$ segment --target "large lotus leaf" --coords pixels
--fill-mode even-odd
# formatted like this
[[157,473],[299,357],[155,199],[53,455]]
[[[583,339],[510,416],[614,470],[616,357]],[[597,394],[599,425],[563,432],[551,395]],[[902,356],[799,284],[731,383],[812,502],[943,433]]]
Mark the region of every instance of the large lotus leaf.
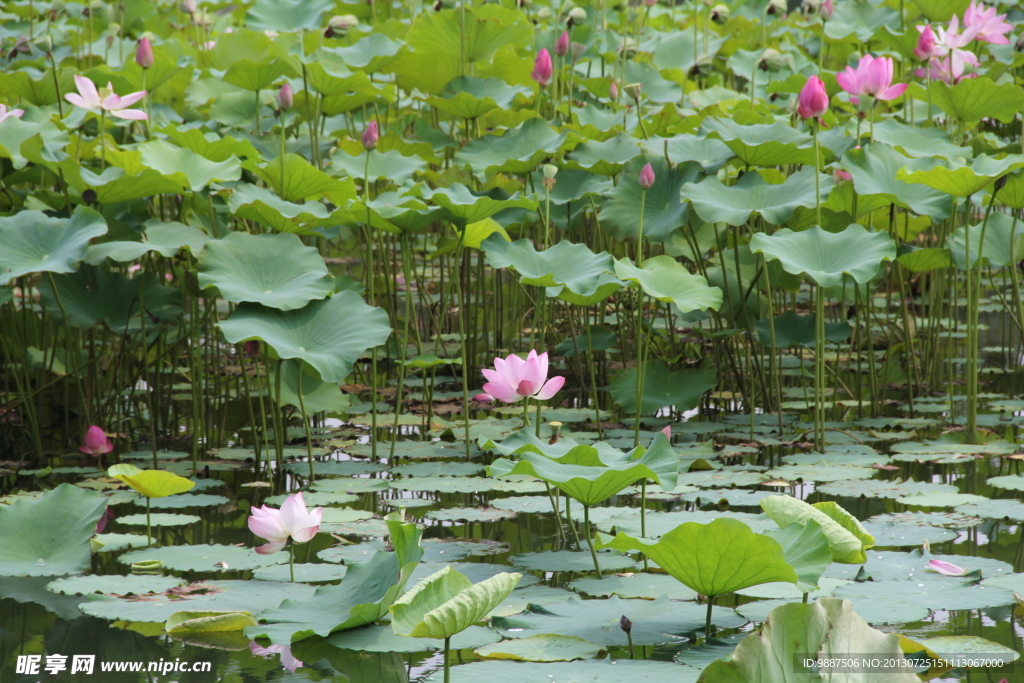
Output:
[[[52,284],[49,279],[43,280],[39,286],[41,301],[54,318],[62,324],[83,329],[88,329],[101,323],[118,332],[137,329],[142,312],[143,296],[146,314],[166,323],[175,321],[181,314],[182,295],[181,290],[164,285],[154,273],[147,273],[132,280],[118,272],[105,270],[91,266],[84,266],[74,273],[55,275]],[[56,285],[60,300],[54,294],[53,285]]]
[[[348,66],[340,56],[336,56],[339,50],[322,49],[319,56],[320,60],[310,62],[305,65],[307,82],[310,88],[326,98],[345,95],[354,91],[359,91],[370,85],[370,78],[364,73],[358,72],[354,73],[349,70]],[[388,39],[381,34],[371,34],[368,38],[379,38]]]
[[[563,602],[544,606],[530,604],[524,613],[507,617],[494,616],[491,620],[492,626],[510,638],[525,638],[537,635],[554,633],[579,637],[599,645],[624,647],[628,644],[626,633],[619,628],[620,617],[625,616],[633,623],[631,634],[634,646],[679,642],[679,635],[704,629],[707,608],[694,602],[676,602],[662,596],[655,600],[622,599],[616,596],[599,600],[582,600],[576,595]],[[734,628],[746,622],[732,610],[719,607],[714,610],[712,620],[720,628]]]
[[872,232],[857,224],[851,224],[840,233],[830,233],[817,226],[798,233],[784,227],[770,236],[760,232],[752,237],[750,247],[753,252],[762,252],[767,259],[778,259],[785,271],[794,274],[805,274],[818,285],[825,287],[840,286],[844,272],[861,284],[868,282],[879,272],[883,261],[892,260],[896,257],[896,245],[886,232]]
[[765,535],[756,533],[744,523],[734,519],[722,518],[707,524],[687,522],[666,533],[656,542],[630,536],[621,532],[613,538],[598,536],[597,548],[609,547],[623,552],[634,551],[642,552],[672,576],[691,589],[706,596],[719,596],[762,583],[777,582],[797,583],[799,579],[797,572],[786,560],[783,548],[778,541]]
[[900,248],[900,255],[895,259],[912,273],[918,273],[945,268],[952,265],[951,254],[948,249],[938,248],[919,248],[906,245]]
[[[716,177],[710,176],[697,183],[686,183],[680,190],[682,198],[690,201],[698,215],[709,223],[723,221],[731,225],[741,225],[747,221],[751,213],[759,213],[768,223],[778,224],[786,222],[798,207],[812,207],[816,206],[815,195],[814,170],[806,166],[780,184],[767,183],[757,172],[748,172],[733,186],[723,185]],[[831,176],[820,175],[820,198],[823,203],[832,187]]]
[[243,232],[233,232],[220,239],[209,241],[200,259],[198,280],[201,288],[216,287],[223,298],[231,302],[257,302],[268,307],[289,311],[303,307],[311,300],[324,298],[333,292],[334,286],[323,259],[316,248],[305,246],[297,235],[289,234],[272,234],[254,235]]
[[929,97],[933,104],[951,117],[971,127],[984,118],[996,119],[1004,123],[1011,123],[1024,106],[1024,93],[1012,83],[1002,83],[998,85],[986,76],[975,78],[965,78],[955,85],[950,85],[940,81],[933,81],[930,85],[930,94],[920,85],[911,85],[908,94],[923,102]]
[[[647,361],[641,405],[641,414],[652,414],[667,406],[674,406],[681,411],[691,410],[698,405],[703,394],[718,385],[717,370],[714,365],[706,361],[699,366],[670,371],[664,360]],[[611,393],[614,400],[626,413],[632,414],[636,412],[637,373],[635,367],[618,373],[611,381]]]
[[767,515],[783,529],[794,523],[803,525],[811,520],[819,525],[827,538],[834,562],[859,564],[866,561],[866,550],[874,545],[874,538],[864,530],[860,523],[854,517],[834,503],[811,505],[799,499],[786,495],[768,496],[760,501],[760,505]]
[[[805,668],[796,666],[799,656],[831,658],[849,657],[853,652],[862,657],[903,658],[899,636],[872,629],[855,611],[853,603],[835,598],[823,597],[811,604],[790,603],[774,609],[769,615],[760,632],[749,634],[737,647],[729,659],[712,662],[700,676],[699,683],[794,683],[812,680],[812,674]],[[905,669],[887,668],[881,672],[840,675],[833,674],[828,678],[833,681],[848,681],[869,680],[873,683],[916,683],[918,679],[909,663]]]
[[[526,681],[556,681],[560,683],[638,683],[694,683],[699,673],[699,669],[665,661],[616,659],[610,658],[604,659],[587,659],[578,661],[562,662],[479,661],[452,667],[451,672],[451,683],[479,683],[484,680],[490,683],[522,683]],[[439,671],[423,679],[425,683],[442,683],[443,674]],[[607,628],[618,630],[618,626],[609,622]]]
[[592,597],[606,597],[614,595],[624,598],[636,598],[655,599],[662,596],[666,596],[674,600],[695,600],[698,594],[682,584],[669,575],[637,572],[639,573],[621,573],[600,578],[591,576],[576,579],[568,585],[572,590]]
[[553,458],[536,452],[524,452],[516,462],[503,458],[497,460],[488,467],[488,474],[494,478],[511,474],[528,474],[542,479],[587,506],[594,506],[642,479],[653,479],[665,490],[672,490],[675,486],[678,469],[678,458],[665,437],[659,434],[649,449],[638,447],[622,457],[603,457],[596,448],[584,445],[576,446],[563,455]]
[[[281,400],[279,405],[300,408],[303,404],[308,415],[321,412],[334,413],[343,413],[351,404],[351,397],[340,390],[338,382],[323,382],[316,373],[309,372],[301,362],[282,363]],[[272,398],[276,401],[276,375],[279,370],[277,365],[268,369],[271,385],[275,387]],[[323,467],[317,462],[317,472],[328,473],[330,464],[324,462]],[[301,373],[301,402],[299,398],[299,365],[303,366]],[[302,463],[299,472],[308,472],[307,463]]]
[[576,137],[567,131],[559,132],[553,128],[543,118],[534,118],[526,121],[518,127],[508,130],[502,135],[485,135],[467,144],[456,154],[455,163],[460,165],[469,164],[475,173],[489,175],[496,172],[521,174],[530,172],[544,159],[572,147],[576,141]]
[[120,480],[142,495],[151,498],[158,498],[183,493],[192,489],[195,485],[194,481],[163,470],[142,470],[130,464],[117,464],[108,468],[108,476]]
[[[800,316],[794,311],[788,311],[774,318],[774,329],[776,346],[785,348],[796,345],[809,346],[814,346],[816,339],[815,328],[816,324],[815,315]],[[825,323],[825,336],[826,340],[838,343],[850,338],[852,331],[851,326],[845,321]],[[772,344],[770,319],[760,319],[755,324],[760,343],[769,348]]]
[[69,273],[75,271],[79,262],[83,260],[90,240],[107,233],[107,223],[101,215],[92,209],[79,206],[70,218],[51,218],[40,211],[22,211],[12,216],[0,218],[0,243],[3,247],[0,251],[0,285],[4,285],[20,276],[37,272]]
[[874,123],[874,141],[886,143],[909,157],[940,157],[951,161],[959,158],[968,160],[972,155],[972,150],[967,147],[961,147],[951,142],[949,133],[940,127],[928,128],[901,123],[895,117]]
[[912,184],[897,178],[898,172],[910,161],[887,144],[871,143],[860,148],[851,150],[843,156],[842,165],[851,174],[856,191],[860,196],[873,195],[880,195],[900,207],[909,209],[919,214],[929,216],[935,220],[941,220],[949,216],[952,210],[952,198],[948,195],[921,184]]
[[538,252],[530,239],[522,239],[511,243],[496,233],[483,241],[480,246],[486,253],[487,262],[494,268],[514,268],[520,275],[520,282],[541,287],[558,288],[563,298],[573,303],[585,302],[592,303],[605,299],[620,288],[624,284],[613,275],[613,258],[606,251],[595,255],[585,244],[576,244],[566,240],[544,250]]
[[356,196],[354,183],[351,179],[337,180],[312,165],[298,154],[287,153],[282,161],[280,157],[260,165],[253,161],[244,162],[243,167],[259,176],[282,199],[289,202],[301,202],[327,195],[336,206],[343,206]]
[[351,214],[345,209],[328,210],[324,204],[318,201],[306,201],[301,204],[283,200],[270,190],[253,185],[242,183],[234,187],[228,197],[228,205],[232,215],[256,221],[279,232],[296,233],[311,233],[316,228],[328,225],[334,225],[352,220]]
[[90,562],[90,538],[94,535],[96,526],[106,507],[107,499],[87,489],[64,483],[34,499],[21,499],[9,505],[0,505],[0,576],[52,576],[79,573],[88,567]]
[[[418,197],[394,191],[379,194],[369,201],[369,222],[373,227],[397,234],[404,232],[408,233],[413,232],[444,218],[447,214],[444,209],[427,205]],[[357,216],[362,219],[367,216],[367,205],[361,198],[350,203],[349,208],[353,216]]]
[[624,165],[639,155],[641,150],[636,139],[621,132],[605,141],[593,141],[580,144],[567,158],[567,168],[575,168],[584,169],[600,175],[615,175],[621,172]]
[[248,303],[240,304],[229,318],[219,323],[227,342],[238,344],[250,339],[261,339],[272,347],[282,359],[299,358],[316,368],[324,382],[342,382],[351,371],[352,365],[367,349],[384,344],[391,333],[387,316],[383,309],[368,306],[355,292],[343,291],[326,300],[311,302],[299,310],[283,311]]
[[[333,48],[331,54],[336,55],[345,66],[360,69],[372,73],[380,70],[403,48],[403,43],[392,39],[381,33],[372,33],[346,47]],[[353,91],[359,88],[348,88]]]
[[393,629],[396,634],[408,636],[440,639],[449,638],[482,620],[500,603],[506,599],[523,575],[516,573],[501,573],[476,584],[447,565],[445,568],[421,581],[392,604],[390,608]]
[[209,239],[208,235],[198,228],[177,222],[162,223],[156,220],[146,221],[145,241],[118,241],[95,244],[89,247],[84,261],[94,266],[100,264],[107,258],[120,263],[135,261],[151,251],[158,253],[166,258],[174,257],[181,248],[188,248],[193,256],[198,256]]
[[267,58],[259,62],[255,62],[249,59],[243,58],[232,63],[223,76],[224,81],[248,91],[253,92],[267,89],[283,76],[288,75],[294,75],[294,71],[285,60]]
[[221,162],[211,161],[188,150],[176,146],[164,140],[156,140],[141,144],[138,149],[141,154],[141,162],[144,166],[158,171],[165,176],[179,183],[184,189],[198,192],[214,181],[237,181],[241,176],[241,166],[239,160],[233,155],[228,159]]
[[652,156],[664,154],[667,148],[668,157],[675,165],[691,161],[700,165],[706,173],[715,173],[733,157],[734,153],[720,140],[713,138],[701,138],[694,135],[680,134],[667,138],[653,136],[648,140],[643,142],[642,147],[645,152]]
[[909,161],[897,174],[898,179],[914,184],[923,184],[946,194],[962,198],[968,197],[983,189],[1000,177],[1011,171],[1024,167],[1024,155],[1013,154],[997,159],[982,154],[966,164],[960,159],[950,162],[931,157],[923,157]]
[[793,568],[797,575],[796,587],[800,592],[807,593],[818,588],[818,582],[825,569],[833,560],[828,539],[818,522],[809,519],[802,524],[790,524],[783,528],[766,531],[765,535],[775,539],[783,548],[786,562]]
[[441,96],[430,96],[425,100],[432,107],[456,117],[464,119],[475,119],[496,108],[508,109],[518,95],[527,96],[532,94],[532,90],[520,85],[511,85],[498,78],[489,78],[485,79],[468,76],[460,76],[453,79],[445,86]]
[[[385,151],[376,150],[371,152],[363,151],[357,155],[353,155],[343,150],[339,150],[331,158],[331,164],[326,171],[334,175],[347,175],[354,178],[361,178],[365,176],[372,180],[386,179],[399,185],[411,179],[416,174],[427,170],[427,163],[418,157],[404,155],[398,150],[393,149]],[[370,158],[367,166],[367,157]]]
[[508,640],[475,649],[476,654],[487,659],[507,659],[536,662],[569,661],[579,659],[587,659],[595,657],[603,648],[576,636],[564,636],[556,634],[543,634],[522,639]]
[[674,230],[686,224],[688,216],[688,206],[680,199],[680,190],[685,184],[696,180],[700,173],[700,166],[695,163],[685,163],[671,168],[663,157],[646,157],[642,156],[627,164],[617,186],[609,192],[599,214],[599,221],[602,228],[618,238],[636,238],[638,230],[638,221],[642,192],[638,181],[639,173],[646,163],[651,163],[655,176],[655,182],[645,193],[643,214],[644,218],[643,229],[644,238],[650,242],[664,242]]
[[350,565],[340,585],[319,587],[310,600],[285,600],[279,607],[263,612],[262,619],[271,623],[246,629],[246,635],[252,637],[267,636],[275,643],[286,644],[314,635],[326,636],[333,632],[353,628],[374,622],[386,615],[390,607],[402,593],[423,554],[420,544],[421,531],[413,524],[401,523],[401,516],[394,513],[385,518],[394,552],[378,551],[370,560]]
[[721,140],[739,158],[748,166],[773,166],[781,164],[791,164],[814,165],[815,159],[812,137],[783,122],[771,124],[742,125],[732,120],[708,117],[701,122],[701,130],[708,138]]
[[302,5],[301,11],[296,11],[296,6],[288,0],[257,0],[248,11],[245,18],[246,25],[252,29],[279,32],[300,31],[306,29],[322,29],[322,14],[334,5],[328,0],[311,0]]
[[[992,212],[986,222],[958,228],[947,237],[946,246],[950,251],[956,267],[962,270],[967,269],[968,260],[972,266],[978,265],[979,259],[984,266],[1001,268],[1020,260],[1024,254],[1024,223],[1009,215],[999,212]],[[968,235],[970,239],[970,259],[967,255]],[[980,245],[984,228],[984,245]]]
[[913,642],[951,662],[973,659],[986,659],[993,664],[995,660],[1002,660],[1004,665],[1019,659],[1021,654],[1014,649],[978,636],[967,635],[944,636],[925,638],[916,638]]
[[[837,587],[834,592],[836,596],[852,601],[856,604],[861,601],[897,600],[928,608],[933,611],[971,610],[1005,606],[1013,603],[1013,592],[997,586],[982,586],[978,580],[964,581],[958,577],[940,577],[923,581],[919,575],[914,577],[884,581],[854,581]],[[893,621],[903,621],[902,617],[894,615]]]
[[468,224],[477,223],[503,210],[516,208],[533,209],[537,207],[536,200],[521,196],[517,193],[510,196],[497,190],[486,193],[478,193],[461,184],[454,184],[446,188],[441,188],[425,194],[425,199],[431,199],[439,206],[446,210],[447,214],[446,218],[458,227],[463,228]]
[[712,309],[717,310],[723,303],[723,294],[721,288],[710,286],[702,275],[690,273],[688,269],[669,255],[659,255],[644,261],[642,268],[638,268],[627,259],[615,260],[615,273],[619,278],[639,284],[645,293],[662,302],[671,302],[683,313]]
[[36,122],[23,121],[18,118],[8,117],[0,129],[0,156],[11,160],[12,166],[16,169],[22,169],[29,161],[22,153],[22,144],[38,135],[39,152],[44,153],[55,163],[68,157],[64,149],[69,141],[68,131],[59,129],[51,120]]
[[420,60],[432,62],[440,57],[463,59],[471,65],[489,61],[499,49],[507,45],[525,49],[533,37],[532,28],[523,13],[499,6],[485,6],[468,9],[464,13],[453,9],[418,15],[406,35],[407,44],[418,54]]

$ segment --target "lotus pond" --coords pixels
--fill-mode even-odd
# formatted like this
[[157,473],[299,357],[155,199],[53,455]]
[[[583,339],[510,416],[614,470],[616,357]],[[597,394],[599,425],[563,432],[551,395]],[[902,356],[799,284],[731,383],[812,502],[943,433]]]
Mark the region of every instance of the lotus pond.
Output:
[[0,13],[0,680],[516,682],[1024,681],[1016,661],[1024,646],[1024,424],[1022,259],[1024,255],[1024,63],[1017,5],[951,0],[755,0],[714,3],[527,0],[413,2],[124,0],[116,3],[9,0]]

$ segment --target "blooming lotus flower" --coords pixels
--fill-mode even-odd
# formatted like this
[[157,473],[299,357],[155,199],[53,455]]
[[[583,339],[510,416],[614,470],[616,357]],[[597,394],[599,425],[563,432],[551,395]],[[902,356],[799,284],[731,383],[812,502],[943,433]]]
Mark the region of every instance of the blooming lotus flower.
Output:
[[275,644],[265,648],[259,645],[256,641],[252,641],[249,645],[250,652],[254,655],[263,657],[267,657],[273,654],[279,654],[282,666],[287,669],[290,673],[294,673],[296,669],[304,666],[304,663],[293,656],[290,649],[290,645],[286,644]]
[[543,88],[547,87],[551,80],[553,75],[553,69],[551,57],[547,49],[541,49],[535,60],[534,67],[531,73],[531,77]]
[[638,183],[641,188],[645,190],[649,189],[655,183],[656,177],[651,164],[647,163],[641,170],[638,177]]
[[916,27],[920,34],[917,45],[913,51],[916,58],[922,61],[927,61],[935,55],[936,44],[935,35],[930,24]]
[[961,576],[965,574],[967,570],[951,563],[939,560],[931,559],[927,565],[926,570],[936,572],[946,576]]
[[85,77],[76,75],[74,78],[78,92],[66,94],[65,99],[77,107],[96,112],[105,112],[118,118],[130,120],[143,120],[148,119],[147,113],[140,111],[126,108],[139,101],[147,94],[144,90],[121,97],[115,94],[110,83],[104,88],[98,91],[92,81]]
[[97,456],[111,452],[114,447],[112,442],[106,435],[103,429],[95,425],[91,425],[87,431],[84,441],[84,445],[79,448],[80,452],[91,455]]
[[482,373],[489,380],[483,387],[485,393],[505,403],[515,403],[524,398],[534,398],[538,400],[547,400],[553,397],[563,386],[565,378],[558,375],[547,381],[548,369],[548,357],[546,352],[539,354],[533,349],[525,360],[512,353],[506,359],[494,358],[495,369],[483,369]]
[[294,542],[301,543],[310,541],[318,532],[323,510],[321,507],[308,512],[301,492],[288,496],[279,509],[270,508],[264,505],[259,508],[251,507],[251,515],[248,521],[248,527],[256,535],[271,541],[254,549],[260,554],[271,554],[284,548],[290,537]]
[[823,82],[818,76],[811,76],[799,93],[798,102],[798,113],[803,119],[816,118],[821,116],[828,110],[829,98]]
[[964,24],[966,29],[976,29],[976,39],[992,44],[1003,45],[1009,44],[1009,39],[1006,34],[1013,30],[1013,25],[1005,21],[1006,14],[996,15],[996,8],[987,8],[981,3],[973,0],[964,13]]
[[882,100],[891,100],[900,96],[907,89],[907,84],[892,84],[893,63],[891,58],[885,57],[876,58],[865,54],[860,60],[856,69],[849,67],[835,76],[841,88],[851,95],[850,101],[857,104],[860,96],[867,96]]
[[371,121],[364,131],[361,138],[362,145],[366,151],[374,149],[377,145],[379,138],[379,126],[377,121]]
[[964,75],[964,63],[951,54],[941,58],[937,57],[933,57],[926,68],[915,69],[914,74],[919,78],[929,78],[933,80],[940,80],[948,84],[954,84],[965,78],[975,78],[977,74]]
[[20,109],[16,109],[8,110],[6,105],[0,104],[0,123],[10,117],[16,118],[20,118],[24,114],[24,110]]
[[564,56],[568,53],[570,46],[570,39],[567,31],[563,31],[557,40],[554,48],[557,56]]

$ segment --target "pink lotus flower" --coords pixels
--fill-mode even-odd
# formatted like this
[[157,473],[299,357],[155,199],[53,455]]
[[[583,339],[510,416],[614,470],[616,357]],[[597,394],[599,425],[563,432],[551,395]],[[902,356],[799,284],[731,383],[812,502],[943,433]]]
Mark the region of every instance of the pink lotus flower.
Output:
[[483,392],[477,394],[472,397],[472,400],[483,403],[490,403],[494,401],[494,397],[489,394]]
[[10,117],[16,118],[20,118],[24,114],[24,110],[20,109],[16,109],[8,110],[6,105],[0,104],[0,123]]
[[833,0],[824,0],[819,7],[819,13],[823,20],[824,21],[831,19],[834,13],[834,7]]
[[531,73],[531,77],[543,88],[547,87],[551,80],[553,75],[553,69],[551,57],[547,49],[541,49],[535,60],[534,67]]
[[554,48],[557,56],[564,56],[568,53],[570,45],[570,39],[567,31],[563,31],[557,40]]
[[671,439],[672,434],[671,431],[671,427],[670,425],[666,425],[660,432],[666,436],[667,438]]
[[506,403],[515,403],[524,398],[533,398],[539,400],[547,400],[553,397],[563,386],[565,378],[558,375],[547,381],[548,369],[548,357],[546,352],[539,354],[532,349],[525,360],[514,354],[510,354],[506,359],[494,358],[495,370],[483,369],[482,372],[489,381],[482,387],[487,394]]
[[614,101],[618,99],[618,87],[616,82],[612,81],[609,87],[609,98]]
[[251,507],[251,515],[248,521],[248,528],[256,535],[271,541],[254,549],[260,554],[271,554],[284,549],[290,537],[294,542],[301,543],[310,541],[318,532],[321,521],[323,509],[317,508],[308,512],[301,492],[288,496],[279,509],[270,508],[264,505],[259,508]]
[[95,112],[102,111],[119,118],[129,120],[148,120],[147,114],[140,110],[126,109],[131,105],[139,101],[147,94],[144,90],[121,97],[115,94],[110,83],[104,88],[98,91],[92,81],[85,77],[76,75],[74,78],[78,92],[66,94],[65,99],[77,107]]
[[651,164],[647,163],[641,170],[638,177],[638,182],[641,189],[647,190],[655,184],[656,177]]
[[917,45],[913,51],[916,58],[922,61],[927,61],[935,54],[936,44],[935,35],[930,24],[916,27],[920,34]]
[[962,576],[966,574],[967,570],[951,563],[939,560],[931,559],[927,565],[926,570],[936,572],[946,576]]
[[835,169],[833,172],[833,177],[837,180],[841,181],[848,180],[852,180],[852,175],[848,172],[844,170],[840,169]]
[[279,654],[282,666],[287,669],[290,673],[294,673],[296,669],[304,666],[304,663],[293,656],[290,649],[290,645],[284,644],[276,644],[265,647],[260,646],[256,641],[252,641],[249,645],[250,652],[254,655],[263,657],[267,657],[273,654]]
[[106,435],[103,429],[97,425],[93,425],[88,428],[84,441],[84,445],[79,448],[80,452],[91,455],[97,456],[111,452],[114,447],[112,442]]
[[821,116],[828,110],[829,98],[823,82],[818,76],[811,76],[799,93],[798,102],[798,113],[803,119],[816,118]]
[[367,126],[362,135],[361,139],[362,145],[366,151],[375,149],[379,140],[379,126],[377,121],[371,121]]
[[933,80],[940,80],[948,84],[954,84],[965,78],[972,78],[977,76],[977,74],[964,75],[964,71],[965,67],[963,61],[956,59],[951,53],[942,58],[937,57],[933,57],[929,63],[927,68],[919,68],[914,71],[914,75],[919,78],[929,78]]
[[849,67],[836,75],[837,81],[844,90],[851,95],[850,101],[855,104],[859,104],[859,97],[866,96],[881,100],[892,100],[900,96],[907,89],[907,84],[892,84],[893,63],[891,58],[887,57],[876,58],[865,54],[860,60],[856,69]]
[[1013,30],[1013,25],[1005,21],[1006,14],[996,15],[996,8],[987,8],[976,0],[973,0],[964,13],[964,21],[965,29],[976,29],[976,38],[984,42],[999,45],[1009,44],[1009,39],[1006,34]]
[[148,69],[153,65],[154,61],[152,46],[148,38],[143,37],[139,42],[135,58],[136,63],[143,69]]

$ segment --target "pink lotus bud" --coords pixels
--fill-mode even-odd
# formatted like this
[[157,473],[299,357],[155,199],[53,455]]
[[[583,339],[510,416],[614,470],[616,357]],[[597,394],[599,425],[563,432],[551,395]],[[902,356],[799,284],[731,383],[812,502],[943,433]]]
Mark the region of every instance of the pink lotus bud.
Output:
[[834,13],[834,7],[833,0],[824,0],[819,7],[819,14],[824,21],[831,19]]
[[639,174],[638,181],[641,189],[646,190],[653,186],[656,178],[651,164],[647,163],[643,168]]
[[920,35],[916,46],[913,51],[916,58],[922,61],[927,61],[935,55],[936,42],[934,33],[930,24],[922,26],[917,26]]
[[80,452],[94,456],[98,456],[109,452],[113,450],[113,445],[110,439],[106,435],[103,429],[95,425],[91,425],[87,431],[84,441],[84,445],[79,448]]
[[486,403],[490,403],[494,401],[494,397],[486,393],[480,393],[474,396],[473,396],[472,400],[479,402]]
[[618,100],[618,87],[615,81],[612,81],[609,88],[609,98],[612,100]]
[[824,84],[818,76],[811,76],[799,93],[798,102],[798,114],[804,119],[820,117],[828,110],[829,100]]
[[556,55],[565,57],[564,56],[568,53],[570,45],[570,39],[567,31],[563,31],[557,40],[554,48]]
[[671,427],[670,425],[666,425],[661,431],[660,429],[660,433],[664,434],[667,438],[671,438],[672,434],[671,431]]
[[150,68],[154,62],[154,57],[152,47],[148,38],[144,37],[138,43],[137,51],[135,57],[135,61],[141,68],[146,69]]
[[553,69],[551,57],[547,49],[541,49],[536,58],[533,70],[531,73],[532,78],[544,89],[550,83],[553,73]]
[[261,353],[261,344],[259,340],[250,340],[245,342],[244,347],[246,355],[250,358],[258,358]]
[[102,533],[110,520],[114,519],[115,516],[112,508],[108,506],[98,521],[95,528],[95,533],[98,534]]
[[293,105],[294,98],[292,90],[289,83],[285,82],[279,91],[278,98],[279,109],[282,111],[288,111]]
[[379,127],[377,121],[371,121],[364,131],[361,139],[364,149],[368,151],[376,148],[379,138]]
[[840,169],[836,169],[833,173],[834,178],[839,181],[852,180],[852,175],[848,172]]

